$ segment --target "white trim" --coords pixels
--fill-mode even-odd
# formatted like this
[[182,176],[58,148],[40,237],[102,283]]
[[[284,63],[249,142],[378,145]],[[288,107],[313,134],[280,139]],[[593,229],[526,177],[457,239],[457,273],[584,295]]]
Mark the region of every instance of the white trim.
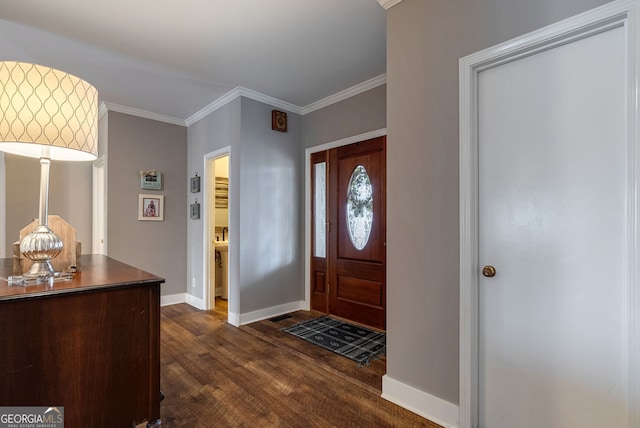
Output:
[[310,310],[310,292],[311,284],[310,282],[311,268],[310,262],[311,258],[311,200],[312,195],[311,188],[311,165],[310,158],[312,153],[314,153],[362,141],[387,135],[387,128],[380,129],[357,135],[338,140],[307,148],[305,152],[305,278],[304,282],[305,286],[305,295],[302,310]]
[[278,99],[261,93],[244,87],[239,87],[241,97],[242,96],[248,98],[276,107],[298,114],[302,114],[302,108],[293,104]]
[[386,73],[370,79],[347,89],[310,104],[301,108],[301,114],[304,115],[323,108],[349,98],[375,88],[386,84]]
[[101,155],[97,160],[93,162],[92,171],[92,185],[93,189],[92,196],[92,253],[107,255],[107,174],[105,156]]
[[160,306],[167,306],[176,304],[185,303],[187,302],[187,293],[179,293],[177,294],[161,296],[160,301]]
[[629,401],[630,412],[629,419],[629,427],[640,427],[640,277],[640,264],[638,260],[640,253],[640,225],[638,201],[640,197],[640,148],[639,119],[640,109],[639,100],[640,78],[638,74],[640,70],[640,11],[638,0],[628,1],[629,16],[627,28],[627,35],[629,66],[627,77],[629,86],[628,109],[628,130],[629,174],[627,179],[631,184],[628,197],[629,202],[628,211],[628,232],[629,282],[628,306],[627,310],[628,318],[628,333]]
[[204,300],[194,296],[188,293],[185,293],[186,298],[185,301],[188,304],[198,309],[202,310],[206,310]]
[[459,69],[460,123],[459,136],[460,140],[459,155],[460,241],[460,354],[459,392],[460,426],[464,428],[477,428],[477,393],[478,384],[477,355],[477,333],[473,328],[472,320],[478,320],[477,278],[475,274],[478,269],[478,242],[477,233],[472,233],[473,223],[478,217],[477,190],[473,189],[478,172],[478,156],[476,148],[472,144],[472,130],[477,128],[476,116],[472,113],[471,105],[477,105],[476,92],[472,92],[471,75],[472,71],[464,58],[460,62]]
[[[259,321],[292,312],[298,311],[303,309],[305,303],[302,300],[288,303],[266,308],[251,312],[240,314],[238,318],[238,326],[247,324]],[[231,316],[229,316],[229,321],[231,324]]]
[[6,169],[4,152],[0,152],[0,220],[0,230],[0,258],[7,258],[8,256],[5,252],[7,247],[6,236]]
[[104,115],[108,113],[108,109],[104,101],[99,104],[98,117],[98,121],[100,121]]
[[230,311],[228,311],[227,322],[232,325],[236,327],[240,327],[240,315],[234,312]]
[[109,111],[113,111],[135,116],[168,123],[183,126],[187,126],[185,120],[178,118],[174,117],[151,112],[131,107],[124,106],[113,103],[107,102],[102,103]]
[[239,86],[236,87],[207,106],[186,119],[185,122],[187,126],[189,126],[217,110],[241,96],[251,99],[298,114],[302,114],[302,109],[295,105],[258,92],[250,89]]
[[627,361],[629,373],[629,426],[636,427],[640,425],[640,319],[640,291],[637,283],[640,276],[640,263],[636,260],[640,249],[640,238],[638,224],[638,199],[637,176],[640,171],[640,157],[637,132],[639,111],[637,96],[640,85],[636,71],[640,60],[637,41],[638,33],[638,0],[618,0],[576,16],[460,59],[459,67],[460,121],[459,175],[460,193],[460,428],[477,428],[478,402],[478,333],[477,329],[478,315],[478,199],[477,106],[478,74],[484,70],[613,28],[625,26],[629,63],[628,76],[629,98],[628,108],[629,170],[630,186],[627,223],[629,241],[627,250],[628,286],[628,349]]
[[401,2],[403,0],[378,0],[379,4],[385,9],[387,10],[393,6]]
[[177,294],[161,296],[160,306],[165,306],[177,304],[186,303],[200,310],[205,310],[203,300],[192,295],[188,293],[179,293]]
[[[627,20],[631,3],[638,0],[617,0],[600,7],[568,19],[559,22],[472,54],[460,59],[460,66],[464,65],[475,73],[509,62],[580,39],[607,29],[622,26]],[[460,94],[461,98],[466,94]]]
[[381,397],[421,416],[446,428],[458,428],[459,407],[456,405],[392,378],[388,375],[382,376],[382,393]]
[[217,99],[202,109],[190,116],[185,120],[186,125],[189,126],[224,106],[234,100],[240,96],[240,87],[236,87],[222,96]]
[[382,85],[386,84],[386,73],[373,78],[320,100],[303,107],[298,106],[241,86],[236,87],[189,117],[184,122],[185,126],[189,126],[217,110],[241,96],[251,99],[300,115],[304,115],[330,105],[344,100]]
[[187,127],[193,124],[241,96],[261,102],[296,114],[303,115],[328,106],[382,85],[386,84],[386,74],[382,74],[332,95],[303,107],[275,98],[241,86],[237,86],[202,109],[185,119],[159,114],[135,108],[108,102],[102,102],[99,107],[99,119],[109,111],[114,111],[135,116]]
[[313,153],[347,145],[362,141],[387,135],[387,129],[385,128],[375,130],[341,139],[325,143],[305,149],[308,155]]

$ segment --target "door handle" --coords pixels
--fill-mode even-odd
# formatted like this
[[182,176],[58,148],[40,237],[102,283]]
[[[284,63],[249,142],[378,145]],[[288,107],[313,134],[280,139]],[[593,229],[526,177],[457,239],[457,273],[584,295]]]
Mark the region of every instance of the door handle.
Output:
[[486,265],[488,266],[484,266],[482,270],[482,275],[486,277],[494,277],[496,273],[496,268],[490,265]]

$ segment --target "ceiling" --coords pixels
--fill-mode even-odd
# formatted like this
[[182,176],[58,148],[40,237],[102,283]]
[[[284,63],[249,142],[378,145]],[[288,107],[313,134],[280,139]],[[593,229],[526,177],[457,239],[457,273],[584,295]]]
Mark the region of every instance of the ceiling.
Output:
[[384,8],[375,0],[183,0],[176,2],[165,0],[0,0],[0,59],[32,62],[63,70],[87,80],[97,88],[102,102],[187,121],[235,88],[241,87],[303,108],[372,79],[384,77],[386,66],[386,16]]

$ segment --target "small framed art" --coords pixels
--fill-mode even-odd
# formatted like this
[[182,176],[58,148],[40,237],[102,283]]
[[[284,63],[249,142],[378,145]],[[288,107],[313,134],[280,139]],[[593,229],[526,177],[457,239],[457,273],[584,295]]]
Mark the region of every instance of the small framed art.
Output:
[[197,174],[196,176],[191,178],[190,185],[191,185],[190,189],[191,193],[196,193],[200,192],[200,178]]
[[163,221],[164,213],[164,195],[143,194],[139,194],[138,220],[147,221]]
[[195,203],[190,205],[190,218],[193,219],[200,219],[200,204],[196,201]]
[[283,132],[287,132],[287,116],[286,112],[276,110],[272,110],[272,130]]
[[162,190],[162,173],[156,173],[155,170],[150,173],[141,174],[141,183],[140,187],[143,189],[158,190]]

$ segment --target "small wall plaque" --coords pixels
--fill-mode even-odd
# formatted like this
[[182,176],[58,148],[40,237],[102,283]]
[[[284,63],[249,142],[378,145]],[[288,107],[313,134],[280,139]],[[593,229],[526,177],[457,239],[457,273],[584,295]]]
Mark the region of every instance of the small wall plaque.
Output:
[[196,173],[195,177],[192,177],[191,180],[190,185],[191,183],[191,193],[196,193],[200,192],[200,178]]
[[283,132],[287,132],[287,116],[286,112],[276,110],[272,110],[272,129],[278,131]]
[[200,219],[200,204],[196,201],[195,203],[190,205],[190,218],[193,219]]
[[140,175],[141,175],[141,182],[140,187],[143,189],[158,190],[162,190],[162,173],[156,172],[154,169],[149,171],[142,171]]

